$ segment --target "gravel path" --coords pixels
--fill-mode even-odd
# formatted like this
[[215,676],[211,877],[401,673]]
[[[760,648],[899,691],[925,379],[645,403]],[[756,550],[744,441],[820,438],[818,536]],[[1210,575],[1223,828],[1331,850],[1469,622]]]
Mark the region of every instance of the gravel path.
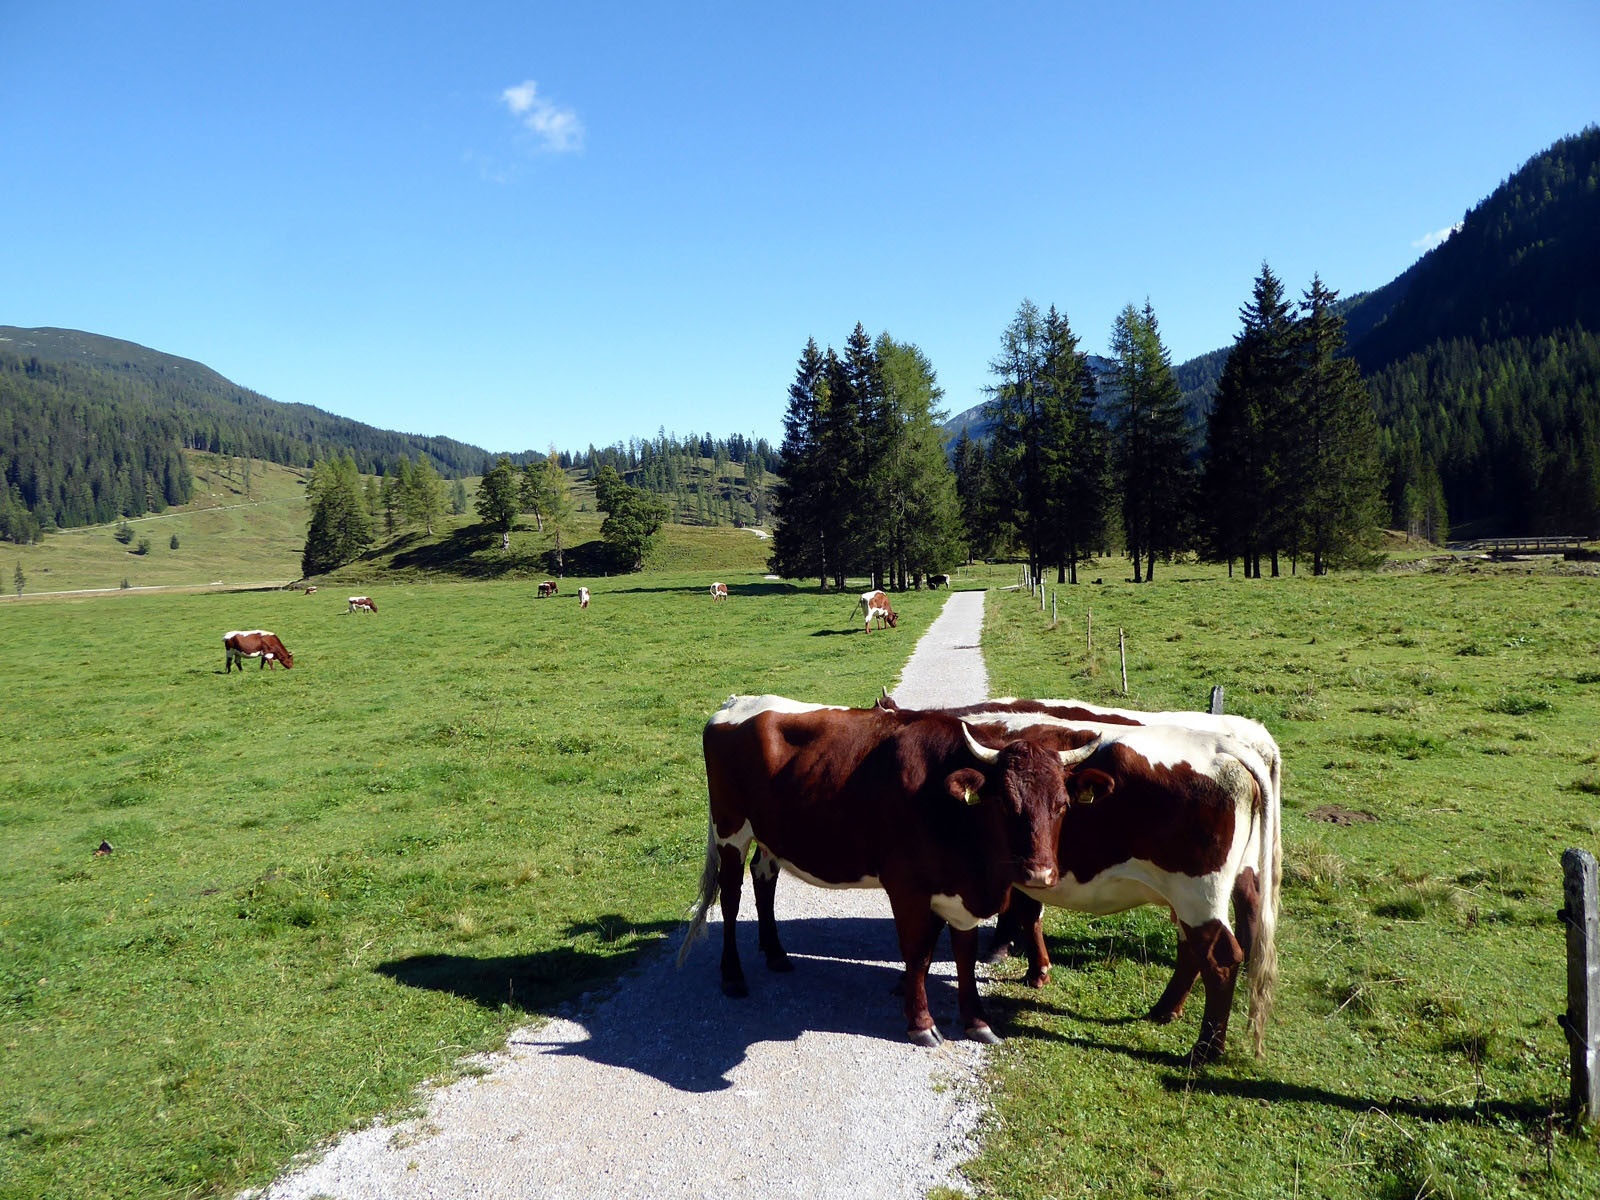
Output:
[[[972,1152],[982,1048],[959,1039],[952,964],[936,962],[928,990],[934,1014],[951,1040],[934,1052],[906,1044],[900,1002],[890,991],[901,970],[888,905],[881,891],[815,889],[786,876],[778,888],[776,909],[796,971],[790,974],[751,973],[751,998],[732,1002],[719,992],[717,931],[697,944],[681,972],[673,967],[678,937],[607,993],[586,999],[577,1011],[513,1033],[505,1050],[478,1060],[485,1073],[430,1093],[425,1117],[348,1134],[321,1157],[255,1194],[259,1200],[357,1200],[680,1197],[911,1200],[939,1185],[960,1187],[955,1171]],[[961,704],[984,698],[987,680],[978,648],[984,593],[953,593],[909,660],[894,695],[901,704]],[[754,947],[754,906],[748,891],[741,912]],[[696,881],[685,876],[686,902]]]

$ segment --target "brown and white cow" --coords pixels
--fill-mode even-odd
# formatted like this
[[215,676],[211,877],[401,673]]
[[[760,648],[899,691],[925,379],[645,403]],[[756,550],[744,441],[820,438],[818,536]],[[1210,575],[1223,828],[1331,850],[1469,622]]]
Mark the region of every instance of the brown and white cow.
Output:
[[1091,751],[1060,755],[1025,739],[992,750],[977,742],[963,723],[942,713],[906,713],[812,705],[770,695],[732,697],[706,725],[703,737],[709,796],[708,842],[698,901],[679,959],[680,966],[720,893],[723,922],[722,989],[730,997],[749,995],[735,940],[745,861],[752,840],[759,846],[751,868],[760,946],[770,970],[793,969],[778,939],[773,902],[780,867],[819,887],[881,887],[889,896],[906,973],[904,1007],[909,1039],[933,1047],[941,1040],[927,1006],[926,974],[940,931],[948,922],[957,966],[960,1014],[968,1038],[994,1042],[976,987],[977,924],[1000,909],[1014,884],[1048,888],[1055,883],[1054,844],[1067,797],[1066,767]]
[[721,582],[714,582],[710,587],[710,594],[713,601],[725,600],[728,596],[728,589],[726,584]]
[[318,588],[315,586],[307,586],[304,590],[304,595],[311,595],[317,592]]
[[581,608],[585,609],[589,606],[591,597],[590,590],[585,586],[580,586],[578,590],[578,597]]
[[375,602],[368,596],[350,596],[348,600],[348,606],[347,613],[366,612],[375,614],[377,610]]
[[862,593],[855,609],[856,612],[864,615],[865,623],[865,632],[871,632],[873,620],[878,619],[880,629],[887,623],[888,627],[896,627],[898,618],[891,605],[887,594],[880,589]]
[[[1250,973],[1249,1017],[1256,1053],[1261,1053],[1277,972],[1275,933],[1281,882],[1281,806],[1276,776],[1254,745],[1230,732],[1169,724],[1134,725],[1133,719],[1153,717],[1223,720],[1206,714],[1101,710],[1101,716],[1121,718],[1118,724],[1068,721],[1057,715],[1067,702],[1002,700],[948,710],[990,743],[1023,737],[1057,749],[1099,739],[1099,748],[1073,775],[1071,806],[1062,823],[1058,848],[1059,881],[1049,889],[1023,888],[997,922],[994,957],[1002,957],[1010,940],[1021,935],[1029,955],[1028,984],[1042,987],[1051,969],[1042,931],[1042,903],[1103,916],[1152,902],[1168,907],[1180,931],[1173,977],[1147,1017],[1161,1024],[1177,1019],[1197,977],[1203,981],[1207,1003],[1191,1059],[1208,1062],[1222,1053],[1240,966]],[[1262,727],[1235,717],[1240,727],[1278,747]],[[897,708],[886,696],[879,706]]]
[[537,584],[537,594],[538,598],[544,598],[558,594],[558,586],[556,581],[552,580],[547,580]]
[[231,631],[223,635],[225,651],[225,673],[230,672],[236,661],[242,671],[244,657],[260,657],[263,670],[270,664],[274,666],[281,661],[287,670],[293,667],[293,656],[275,634],[264,630],[248,631]]

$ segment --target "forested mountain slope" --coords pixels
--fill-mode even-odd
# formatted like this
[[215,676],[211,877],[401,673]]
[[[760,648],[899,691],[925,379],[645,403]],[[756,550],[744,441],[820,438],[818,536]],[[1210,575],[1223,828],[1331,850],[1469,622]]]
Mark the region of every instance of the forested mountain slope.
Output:
[[192,449],[303,467],[330,453],[352,454],[362,472],[378,472],[402,457],[429,456],[443,475],[480,474],[489,456],[483,449],[457,441],[385,431],[305,405],[280,403],[236,385],[201,364],[124,341],[76,331],[0,326],[0,538],[18,536],[19,527],[73,527],[156,511],[187,500],[189,486],[179,450]]

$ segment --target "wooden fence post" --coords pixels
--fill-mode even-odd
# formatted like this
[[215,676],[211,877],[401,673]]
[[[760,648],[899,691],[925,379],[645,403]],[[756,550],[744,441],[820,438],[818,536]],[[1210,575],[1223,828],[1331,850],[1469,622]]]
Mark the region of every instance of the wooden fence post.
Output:
[[1125,636],[1124,630],[1119,626],[1119,656],[1121,667],[1121,678],[1122,692],[1125,696],[1128,691],[1126,659]]
[[1052,588],[1051,595],[1051,627],[1053,628],[1057,625],[1058,621],[1056,593]]
[[1210,715],[1224,715],[1224,689],[1220,684],[1211,688],[1210,708]]
[[1564,874],[1564,906],[1558,915],[1566,927],[1568,1010],[1558,1021],[1566,1034],[1571,1052],[1571,1109],[1574,1116],[1592,1123],[1600,1120],[1600,903],[1596,903],[1600,880],[1595,856],[1584,849],[1567,849],[1561,858]]
[[1086,609],[1086,641],[1088,654],[1092,656],[1093,651],[1092,636],[1092,609]]

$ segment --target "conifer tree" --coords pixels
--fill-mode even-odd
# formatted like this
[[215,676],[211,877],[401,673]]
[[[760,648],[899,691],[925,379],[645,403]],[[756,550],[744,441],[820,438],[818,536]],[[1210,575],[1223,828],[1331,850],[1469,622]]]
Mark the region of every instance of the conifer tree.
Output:
[[307,576],[320,574],[354,560],[371,544],[373,532],[361,488],[359,472],[353,459],[346,455],[334,460],[322,460],[315,464],[307,489],[310,520],[302,561],[302,573]]
[[790,578],[818,577],[820,587],[826,588],[829,576],[828,544],[823,512],[824,454],[821,442],[822,412],[827,396],[825,361],[813,338],[808,340],[799,360],[784,419],[784,439],[780,451],[782,472],[772,491],[778,524],[773,532],[769,566],[774,573]]
[[1278,575],[1278,551],[1292,540],[1295,504],[1291,487],[1301,467],[1294,447],[1300,428],[1294,412],[1297,400],[1296,326],[1283,284],[1264,263],[1248,303],[1240,309],[1242,327],[1223,365],[1207,426],[1207,456],[1201,483],[1206,538],[1213,556],[1229,562],[1241,557],[1246,577],[1259,577],[1262,553],[1270,555],[1273,575]]
[[1155,560],[1179,550],[1185,542],[1193,489],[1190,455],[1192,439],[1179,390],[1152,306],[1147,301],[1142,311],[1129,304],[1116,319],[1112,342],[1118,392],[1112,407],[1114,418],[1114,465],[1120,493],[1126,551],[1134,565],[1134,582],[1153,579]]
[[931,363],[917,345],[897,342],[884,332],[875,342],[874,351],[880,366],[889,436],[883,457],[884,493],[880,512],[887,543],[889,582],[894,587],[905,590],[911,578],[948,570],[961,556],[960,515],[953,473],[945,453],[939,401],[943,395]]
[[1317,576],[1325,574],[1331,565],[1347,560],[1374,538],[1381,512],[1377,425],[1371,397],[1354,361],[1346,354],[1343,320],[1334,306],[1338,295],[1315,276],[1301,304],[1297,439],[1301,449],[1295,465],[1301,486],[1296,492],[1294,517]]

